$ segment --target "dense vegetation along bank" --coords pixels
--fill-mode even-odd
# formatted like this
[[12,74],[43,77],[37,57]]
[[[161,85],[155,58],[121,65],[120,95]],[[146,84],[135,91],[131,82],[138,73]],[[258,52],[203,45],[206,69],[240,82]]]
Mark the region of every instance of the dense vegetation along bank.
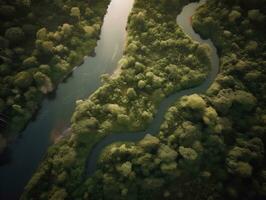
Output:
[[102,155],[96,174],[87,184],[91,191],[91,199],[218,199],[265,199],[266,195],[265,134],[266,130],[265,111],[265,52],[266,48],[265,41],[265,1],[226,1],[210,0],[199,9],[193,19],[193,27],[203,36],[211,39],[219,49],[221,68],[221,72],[214,83],[205,95],[194,94],[182,98],[169,108],[159,132],[156,137],[148,135],[139,143],[115,144],[107,148]]
[[86,58],[81,66],[76,68],[68,79],[57,86],[56,93],[53,93],[53,98],[46,98],[42,103],[41,109],[39,110],[35,120],[30,122],[19,138],[12,143],[0,158],[0,163],[6,161],[4,165],[0,166],[0,199],[18,199],[25,186],[43,159],[48,148],[51,144],[51,140],[50,136],[62,134],[62,130],[69,126],[71,116],[75,108],[75,101],[86,97],[102,85],[100,76],[105,73],[110,73],[114,71],[117,65],[118,60],[122,57],[126,39],[126,28],[128,16],[133,6],[133,0],[112,0],[108,6],[107,12],[104,18],[101,30],[100,38],[97,42],[97,46],[95,49],[95,56]]
[[90,188],[87,187],[90,180],[84,177],[85,163],[88,154],[93,144],[105,136],[115,131],[132,130],[139,130],[145,128],[152,119],[157,107],[164,97],[182,89],[195,86],[203,82],[207,76],[210,66],[207,47],[199,45],[188,38],[176,24],[176,16],[186,2],[179,3],[177,2],[169,2],[141,1],[135,1],[134,8],[129,18],[128,31],[128,41],[124,56],[120,62],[122,69],[121,73],[115,80],[103,75],[102,79],[106,83],[87,100],[77,102],[77,108],[72,120],[72,129],[73,133],[71,137],[50,148],[46,158],[35,175],[29,183],[22,198],[26,199],[33,198],[39,198],[43,199],[50,198],[88,198],[91,192]]
[[17,0],[19,1],[1,1],[0,6],[0,22],[1,26],[0,31],[0,99],[0,110],[1,116],[9,125],[5,128],[6,124],[0,119],[1,132],[0,137],[0,154],[6,144],[6,139],[16,134],[24,128],[28,122],[37,111],[43,97],[54,90],[58,83],[71,72],[74,67],[82,63],[84,56],[92,53],[96,45],[99,35],[103,17],[110,0],[98,1],[82,1],[78,2],[73,0],[69,1],[40,1],[34,0],[30,1]]
[[185,89],[178,91],[163,99],[158,108],[155,116],[146,129],[145,127],[145,131],[129,132],[110,133],[96,144],[92,149],[87,159],[86,166],[86,171],[89,176],[93,174],[97,168],[97,164],[100,156],[104,148],[111,144],[115,142],[135,142],[139,141],[147,135],[147,134],[156,135],[161,125],[164,120],[164,116],[169,107],[178,99],[183,96],[192,94],[197,93],[205,93],[214,81],[219,71],[219,58],[217,54],[217,51],[213,44],[210,40],[205,40],[201,39],[199,35],[195,33],[191,25],[190,19],[197,7],[198,7],[205,2],[200,0],[200,3],[191,3],[183,8],[182,12],[178,15],[177,19],[177,23],[188,36],[193,40],[197,42],[202,45],[208,45],[210,51],[208,51],[211,67],[207,77],[201,84],[192,88]]

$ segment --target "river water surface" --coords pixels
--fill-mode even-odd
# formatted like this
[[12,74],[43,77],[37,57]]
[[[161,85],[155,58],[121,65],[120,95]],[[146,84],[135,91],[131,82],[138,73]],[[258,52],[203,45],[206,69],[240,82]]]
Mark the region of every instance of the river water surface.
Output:
[[29,123],[27,127],[22,133],[20,137],[10,146],[9,151],[10,161],[6,164],[0,167],[0,199],[9,200],[18,199],[27,183],[43,158],[48,147],[51,143],[50,138],[54,128],[63,125],[65,127],[69,126],[71,116],[74,111],[76,100],[85,98],[91,94],[101,85],[100,80],[100,75],[107,73],[112,73],[116,67],[118,61],[122,56],[126,35],[126,29],[127,19],[133,5],[134,0],[112,0],[108,8],[101,31],[100,39],[95,50],[97,56],[87,58],[81,66],[75,69],[72,76],[67,79],[67,81],[59,85],[56,92],[56,96],[52,99],[45,99],[39,112],[35,120]]
[[160,126],[164,119],[164,116],[170,106],[176,101],[183,96],[198,93],[198,94],[206,92],[211,85],[214,81],[219,71],[219,58],[217,54],[217,50],[211,41],[212,40],[204,40],[196,33],[194,31],[191,25],[191,17],[195,12],[197,8],[206,2],[206,0],[202,0],[198,3],[191,3],[184,7],[180,14],[177,17],[177,23],[182,29],[192,40],[196,41],[201,44],[207,44],[210,49],[210,54],[211,68],[207,78],[202,84],[196,87],[188,89],[183,90],[172,95],[163,100],[160,105],[154,119],[149,126],[145,131],[137,132],[115,133],[110,134],[104,138],[99,142],[93,148],[88,156],[86,164],[86,168],[88,176],[93,174],[97,168],[97,161],[103,149],[109,145],[115,142],[136,142],[140,140],[147,134],[153,135],[158,134]]

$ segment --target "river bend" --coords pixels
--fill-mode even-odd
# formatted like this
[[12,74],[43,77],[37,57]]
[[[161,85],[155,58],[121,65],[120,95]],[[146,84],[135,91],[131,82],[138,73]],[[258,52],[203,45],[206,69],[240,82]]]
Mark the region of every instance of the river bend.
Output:
[[102,151],[106,147],[111,144],[115,142],[136,142],[141,140],[147,134],[154,135],[158,133],[161,125],[164,119],[164,116],[170,106],[174,104],[178,99],[186,95],[190,95],[196,93],[200,94],[206,92],[211,85],[214,81],[216,77],[219,72],[219,59],[216,48],[210,39],[206,40],[202,39],[193,29],[191,23],[191,18],[195,12],[198,7],[204,4],[207,0],[202,0],[197,3],[191,3],[185,6],[177,17],[177,23],[182,29],[192,40],[196,41],[201,44],[207,44],[210,49],[211,69],[205,81],[200,85],[196,87],[180,91],[164,99],[161,103],[156,114],[154,119],[145,131],[136,132],[120,133],[113,133],[107,136],[97,143],[92,149],[87,159],[86,166],[86,171],[88,176],[90,176],[94,173],[97,168],[97,162]]

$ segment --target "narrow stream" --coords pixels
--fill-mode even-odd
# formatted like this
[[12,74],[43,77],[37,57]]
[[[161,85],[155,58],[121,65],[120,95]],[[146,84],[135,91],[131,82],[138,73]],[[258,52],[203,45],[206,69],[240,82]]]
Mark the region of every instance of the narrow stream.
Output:
[[127,19],[133,5],[134,0],[112,0],[108,8],[107,14],[105,16],[101,32],[100,39],[97,44],[95,57],[86,58],[84,63],[74,71],[72,76],[67,79],[67,81],[59,85],[56,92],[56,96],[52,99],[45,99],[39,112],[36,119],[30,123],[20,136],[9,148],[9,156],[10,158],[8,163],[0,167],[0,199],[7,200],[18,199],[27,183],[43,158],[48,147],[51,143],[50,138],[54,128],[60,126],[67,127],[70,123],[70,118],[74,111],[76,100],[85,98],[94,92],[101,85],[100,80],[100,75],[107,73],[112,73],[116,67],[118,61],[122,56],[126,35],[126,29]]
[[206,80],[200,85],[196,87],[189,89],[183,90],[172,95],[163,100],[159,107],[154,119],[148,128],[144,131],[139,132],[117,133],[113,133],[107,136],[94,146],[87,159],[86,168],[88,176],[93,174],[97,168],[97,161],[103,149],[107,146],[115,142],[136,142],[142,139],[146,134],[150,134],[154,135],[158,133],[160,126],[164,119],[164,116],[169,107],[176,101],[183,96],[192,94],[197,93],[204,93],[210,86],[214,81],[219,71],[219,59],[216,48],[210,40],[204,40],[196,33],[194,31],[191,25],[191,17],[195,12],[197,8],[206,2],[206,0],[202,0],[198,3],[191,3],[184,7],[181,13],[177,17],[177,23],[190,38],[202,44],[208,44],[210,48],[211,66],[211,70]]

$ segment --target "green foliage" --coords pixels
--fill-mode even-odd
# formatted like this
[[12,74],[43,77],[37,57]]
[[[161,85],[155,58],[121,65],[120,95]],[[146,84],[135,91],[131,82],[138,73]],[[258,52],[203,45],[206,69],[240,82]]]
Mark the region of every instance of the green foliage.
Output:
[[132,165],[131,163],[127,161],[127,162],[124,163],[120,166],[118,166],[116,167],[118,172],[122,174],[121,175],[125,176],[126,177],[127,177],[131,174],[132,170]]
[[[251,16],[246,9],[254,6],[251,1],[210,1],[199,9],[197,14],[193,19],[193,27],[205,37],[210,37],[219,49],[221,71],[207,94],[185,96],[169,108],[157,136],[146,135],[139,143],[115,144],[105,149],[98,164],[96,173],[85,181],[82,179],[85,165],[85,161],[93,145],[104,136],[117,130],[124,131],[142,129],[145,122],[150,122],[158,105],[165,96],[179,90],[197,85],[205,78],[209,67],[209,53],[206,46],[194,44],[175,24],[177,5],[181,8],[187,1],[143,1],[137,0],[128,21],[128,41],[123,57],[119,63],[122,72],[117,78],[111,78],[87,100],[79,101],[72,119],[72,128],[73,134],[70,140],[56,146],[56,150],[45,159],[41,169],[45,172],[27,191],[28,196],[40,196],[38,192],[42,190],[41,195],[54,194],[55,187],[59,188],[63,184],[58,184],[58,175],[65,172],[60,180],[64,180],[64,187],[72,199],[153,199],[157,198],[168,199],[251,199],[263,199],[265,195],[265,160],[264,156],[265,130],[265,103],[263,72],[263,58],[258,56],[264,55],[264,34],[252,23]],[[249,28],[257,36],[252,39],[244,33],[251,21]],[[81,41],[77,38],[72,39],[71,44],[78,46]],[[60,159],[65,157],[66,152],[70,152],[70,159]],[[54,58],[55,63],[59,63],[60,59]],[[256,81],[245,81],[257,77]],[[242,23],[249,17],[250,22]]]
[[188,107],[192,109],[201,111],[201,110],[205,109],[206,105],[206,104],[203,98],[200,96],[196,94],[194,94],[183,98],[182,105]]
[[129,116],[128,116],[124,114],[118,114],[117,116],[117,120],[120,125],[126,125],[126,127],[129,123],[130,125],[130,120]]
[[42,91],[42,93],[46,94],[52,91],[53,89],[53,85],[49,77],[41,72],[38,72],[33,75],[35,76],[33,76],[38,88]]
[[162,144],[158,150],[158,158],[163,162],[168,162],[175,161],[176,158],[178,154],[175,150],[171,149],[169,146],[165,145]]
[[127,95],[129,99],[133,99],[137,97],[137,95],[134,89],[135,88],[128,88],[127,91]]
[[262,21],[263,20],[262,17],[263,19],[263,14],[259,12],[261,11],[258,9],[252,9],[254,10],[250,10],[248,11],[248,15],[249,19],[250,19],[254,21]]
[[77,7],[72,7],[70,12],[70,16],[75,17],[79,19],[80,19],[80,14],[81,16],[80,9]]
[[65,37],[67,37],[72,33],[73,25],[67,24],[69,23],[64,23],[61,28],[62,35]]
[[132,25],[137,27],[139,31],[140,30],[144,30],[145,28],[145,15],[144,13],[140,11],[141,12],[136,13],[131,16],[132,20],[131,21]]
[[214,125],[216,123],[218,115],[215,109],[211,108],[213,107],[209,107],[204,110],[203,119],[204,123],[208,125]]
[[5,37],[13,44],[16,44],[22,42],[25,37],[25,35],[23,31],[20,27],[12,27],[8,29],[7,29],[5,33]]
[[256,51],[258,47],[258,43],[255,41],[251,41],[245,46],[247,47],[245,47],[248,52],[255,52]]
[[249,154],[248,150],[242,148],[236,147],[229,151],[229,153],[227,161],[227,168],[229,172],[237,175],[241,177],[250,177],[252,174],[252,167],[249,163],[242,161],[238,161],[238,158],[243,159],[249,159],[244,157],[243,158],[244,154],[248,155]]
[[33,68],[38,66],[38,62],[36,58],[37,57],[32,56],[27,58],[23,61],[23,66],[26,68]]
[[16,0],[16,3],[21,6],[30,7],[32,2],[32,0]]
[[53,54],[54,43],[51,41],[46,41],[36,40],[36,46],[38,50],[39,50],[41,55],[44,54],[44,56],[50,55],[49,56]]
[[67,196],[67,192],[64,190],[66,189],[58,188],[55,187],[53,190],[53,193],[51,197],[49,198],[52,200],[64,200]]
[[176,138],[177,139],[179,140],[179,144],[185,146],[192,146],[194,142],[198,139],[199,139],[200,133],[198,127],[197,127],[190,122],[189,121],[183,122],[181,126],[175,129],[174,134],[172,141],[171,139],[171,143],[175,142]]
[[144,80],[140,80],[138,83],[138,87],[141,89],[145,87],[146,86],[146,82]]
[[[162,5],[151,1],[144,5],[139,0],[129,19],[128,28],[128,40],[123,57],[120,61],[121,73],[117,78],[109,78],[100,89],[85,101],[77,101],[77,107],[72,119],[73,138],[72,143],[78,156],[76,170],[72,171],[70,177],[79,177],[82,172],[81,167],[90,148],[98,138],[113,131],[136,130],[144,128],[152,119],[158,105],[165,96],[184,88],[188,88],[199,84],[205,77],[208,71],[209,65],[201,63],[202,58],[195,54],[197,44],[192,42],[176,25],[176,10],[166,11]],[[171,175],[176,177],[179,173],[176,161],[178,157],[178,150],[168,145],[159,144],[159,138],[146,136],[144,140],[139,143],[141,147],[131,148],[124,146],[117,148],[111,148],[112,155],[116,155],[122,162],[109,168],[115,172],[112,172],[134,181],[136,176],[135,166],[140,166],[139,171],[146,175],[151,174],[156,169],[160,170],[159,174]],[[42,73],[48,75],[52,73],[54,78],[65,73],[70,68],[65,61],[71,60],[60,57],[63,51],[57,51],[58,43],[71,36],[68,43],[63,45],[71,49],[79,49],[83,42],[77,31],[86,32],[84,38],[89,39],[95,35],[94,31],[98,30],[97,26],[90,24],[83,24],[83,10],[79,5],[79,15],[73,16],[73,4],[65,10],[72,14],[73,18],[80,19],[78,26],[75,21],[74,28],[65,24],[66,34],[62,34],[64,26],[52,33],[45,31],[44,37],[40,37],[36,42],[38,60],[48,64],[48,66],[41,66]],[[103,191],[110,191],[116,196],[122,195],[126,197],[136,191],[136,184],[130,188],[125,184],[121,184],[108,173],[104,173]],[[52,166],[56,172],[62,168],[69,170],[69,166],[57,162],[57,157],[63,155],[57,152],[51,159],[44,161],[46,175],[50,174],[49,170]],[[166,183],[160,176],[145,177],[146,188],[152,191]],[[144,152],[137,160],[128,162],[122,158],[128,158],[127,154],[131,153],[138,156],[140,152]],[[43,183],[40,179],[28,189],[28,195],[37,190],[36,186]],[[53,190],[53,186],[57,184],[57,179],[51,178],[56,182],[48,187],[44,185],[44,190],[51,195]],[[76,184],[84,184],[78,181],[73,183],[74,187],[69,188],[68,193],[74,196]],[[108,163],[111,157],[107,154],[102,161],[107,164],[102,166],[110,166]],[[84,194],[85,188],[81,185],[80,189],[85,196],[91,195],[91,189],[89,189],[88,194]],[[70,178],[66,178],[65,182],[69,185]],[[172,67],[175,74],[171,74]],[[61,147],[70,145],[66,143]],[[73,31],[75,36],[71,37]],[[59,149],[61,153],[65,150]],[[180,82],[181,77],[185,78]],[[150,153],[145,153],[144,149]],[[90,184],[90,188],[95,187]],[[98,196],[99,192],[94,194]]]
[[32,76],[29,72],[25,71],[23,71],[19,73],[15,76],[14,81],[14,86],[24,89],[22,88],[27,88],[32,84],[33,78],[32,80]]
[[179,147],[179,152],[181,156],[185,159],[189,160],[193,160],[197,159],[197,155],[198,156],[196,152],[196,151],[191,148],[186,148],[182,146]]
[[199,45],[196,51],[196,53],[203,63],[207,65],[210,65],[210,54],[209,50],[210,52],[209,46],[205,44],[200,44],[202,45]]
[[146,150],[150,150],[157,149],[158,145],[159,147],[159,142],[160,142],[157,138],[149,134],[147,134],[139,143],[140,146]]
[[84,26],[84,28],[83,28],[88,37],[92,37],[95,33],[95,29],[91,26]]
[[8,75],[10,72],[9,66],[6,64],[1,64],[0,67],[0,74],[4,76],[4,75]]
[[0,14],[1,16],[6,18],[10,18],[14,17],[16,10],[14,6],[6,5],[1,5],[0,8]]
[[243,110],[245,110],[250,111],[256,104],[256,98],[250,93],[243,91],[240,90],[236,92],[235,95],[234,99],[238,106]]
[[[100,29],[109,0],[90,3],[86,2],[66,1],[48,1],[36,2],[29,0],[17,0],[15,1],[7,1],[1,2],[0,9],[0,21],[1,25],[0,42],[0,56],[1,60],[0,67],[0,73],[1,77],[0,84],[1,111],[7,115],[9,125],[7,128],[5,138],[11,136],[11,131],[14,135],[23,129],[30,118],[37,110],[44,95],[50,92],[54,89],[54,85],[62,81],[67,74],[70,73],[72,68],[78,65],[82,62],[85,55],[89,55],[97,44],[96,42],[100,33]],[[83,16],[85,9],[88,17]],[[78,18],[81,23],[76,23]],[[18,110],[23,111],[18,115]]]
[[239,11],[233,10],[232,10],[229,15],[228,18],[230,22],[234,23],[235,21],[241,17],[241,13]]

